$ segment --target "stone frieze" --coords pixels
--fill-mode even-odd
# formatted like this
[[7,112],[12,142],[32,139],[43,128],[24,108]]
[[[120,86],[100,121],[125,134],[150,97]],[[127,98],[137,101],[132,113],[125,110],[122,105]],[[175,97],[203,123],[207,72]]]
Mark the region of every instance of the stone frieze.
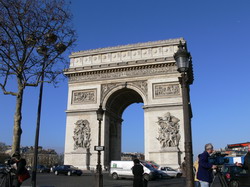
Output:
[[100,80],[104,80],[117,79],[134,77],[158,75],[170,73],[177,73],[177,69],[175,65],[164,63],[166,64],[158,64],[142,66],[130,67],[121,68],[104,70],[86,72],[76,73],[72,73],[67,75],[69,78],[69,83],[82,82],[87,82]]
[[89,56],[81,56],[79,57],[71,58],[70,63],[70,68],[73,68],[87,66],[101,64],[112,64],[127,61],[142,60],[155,58],[159,58],[163,57],[164,58],[168,57],[172,57],[174,53],[177,49],[177,46],[162,46],[160,47],[151,48],[145,49],[133,49],[135,50],[117,52],[102,54],[97,54]]
[[113,89],[118,86],[122,85],[126,86],[127,85],[131,85],[136,87],[143,92],[144,95],[147,96],[148,89],[148,85],[146,80],[139,80],[141,81],[137,81],[125,82],[126,83],[122,82],[115,83],[103,84],[101,86],[101,95],[102,101],[106,95]]
[[85,104],[96,103],[96,98],[97,96],[96,91],[97,93],[96,89],[88,89],[86,90],[76,90],[72,91],[72,104]]
[[180,94],[180,87],[178,83],[172,84],[174,83],[155,83],[157,84],[153,84],[153,98],[157,99],[158,98],[166,98],[170,96],[179,96]]

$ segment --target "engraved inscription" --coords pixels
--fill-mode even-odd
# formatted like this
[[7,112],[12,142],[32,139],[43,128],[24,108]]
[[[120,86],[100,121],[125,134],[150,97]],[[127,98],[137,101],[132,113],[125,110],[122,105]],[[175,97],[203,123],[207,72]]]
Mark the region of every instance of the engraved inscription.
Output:
[[76,104],[89,103],[96,103],[96,89],[91,89],[93,90],[81,90],[73,91],[72,94],[72,104]]
[[163,83],[159,84],[154,84],[153,86],[154,92],[153,90],[154,98],[160,98],[164,97],[163,98],[171,96],[176,96],[180,95],[180,89],[179,84],[172,84],[166,83]]

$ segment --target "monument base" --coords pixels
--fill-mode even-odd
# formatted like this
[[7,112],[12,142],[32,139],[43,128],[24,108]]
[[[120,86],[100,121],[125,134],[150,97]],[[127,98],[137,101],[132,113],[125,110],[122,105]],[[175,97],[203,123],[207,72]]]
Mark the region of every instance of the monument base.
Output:
[[158,152],[149,152],[149,160],[151,160],[164,167],[164,166],[171,167],[174,169],[176,169],[180,168],[181,162],[181,153],[178,149],[177,147],[168,147],[164,148]]
[[95,168],[91,168],[90,163],[90,158],[91,154],[89,150],[89,149],[80,148],[74,151],[69,153],[65,153],[64,156],[64,164],[67,165],[67,164],[72,165],[79,168],[79,169],[86,170],[90,170]]

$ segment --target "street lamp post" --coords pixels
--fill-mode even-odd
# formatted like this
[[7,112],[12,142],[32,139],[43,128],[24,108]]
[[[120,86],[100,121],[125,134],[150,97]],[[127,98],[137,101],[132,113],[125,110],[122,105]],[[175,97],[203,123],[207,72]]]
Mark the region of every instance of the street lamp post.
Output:
[[102,173],[101,156],[101,151],[105,149],[102,149],[104,148],[100,149],[101,147],[101,123],[103,119],[104,109],[103,111],[102,106],[101,104],[96,112],[97,116],[97,120],[99,121],[98,134],[98,149],[95,149],[98,151],[98,155],[97,168],[96,166],[98,180],[97,183],[97,187],[102,187],[103,185],[103,177]]
[[[38,151],[39,139],[40,123],[41,113],[42,101],[43,89],[44,77],[46,66],[46,64],[48,60],[48,47],[44,45],[37,47],[37,52],[38,54],[43,56],[43,61],[41,75],[41,80],[39,94],[38,106],[37,115],[36,132],[35,136],[34,151],[33,160],[32,177],[31,179],[32,187],[36,187],[36,175],[37,169]],[[55,34],[51,33],[45,35],[45,39],[46,43],[48,46],[53,44],[56,42],[57,38],[57,37]],[[64,44],[60,43],[59,42],[56,46],[55,44],[55,50],[60,54],[65,51],[66,47]]]
[[35,139],[34,150],[33,161],[32,178],[31,177],[32,183],[32,187],[36,187],[36,180],[37,164],[38,151],[39,137],[40,125],[41,109],[42,101],[43,89],[44,73],[44,63],[42,69],[41,81],[39,93],[39,97],[38,106],[37,117],[36,130]]
[[191,61],[191,56],[189,52],[187,52],[186,45],[183,45],[181,41],[180,40],[180,44],[178,46],[178,51],[174,54],[174,58],[176,62],[178,69],[178,70],[181,74],[181,78],[180,76],[179,79],[182,89],[183,108],[184,122],[185,146],[186,168],[186,186],[189,187],[194,187],[194,183],[193,164],[193,159],[192,138],[191,121],[192,115],[190,102],[189,91],[189,85],[192,83],[193,79],[192,75],[190,75],[191,70],[192,66]]

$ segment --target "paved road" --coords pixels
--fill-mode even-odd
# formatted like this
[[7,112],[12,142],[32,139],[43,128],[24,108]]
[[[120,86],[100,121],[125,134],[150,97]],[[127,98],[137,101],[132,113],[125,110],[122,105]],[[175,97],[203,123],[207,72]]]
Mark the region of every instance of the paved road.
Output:
[[[81,176],[71,176],[61,175],[57,176],[52,173],[49,174],[39,173],[37,175],[37,186],[40,187],[90,187],[95,186],[95,175],[92,173],[85,173]],[[148,186],[149,187],[185,187],[185,179],[183,178],[175,178],[173,179],[164,179],[152,181],[149,181]],[[125,179],[113,180],[107,173],[105,174],[104,175],[104,187],[132,187],[132,179]],[[22,187],[30,187],[31,185],[31,180],[29,179],[23,183]],[[220,187],[220,185],[215,185],[212,187]]]
[[[91,173],[86,174],[86,173],[81,176],[68,176],[62,175],[56,176],[53,174],[42,174],[38,173],[37,176],[37,185],[40,187],[90,187],[95,186],[95,175]],[[167,186],[172,187],[181,187],[185,186],[185,182],[184,178],[179,178],[177,179],[166,179],[151,181],[149,181],[148,186],[149,187],[163,187]],[[132,187],[132,179],[125,179],[113,180],[108,174],[104,174],[104,187]],[[25,181],[22,186],[24,187],[31,186],[31,182],[30,179],[26,181]]]

